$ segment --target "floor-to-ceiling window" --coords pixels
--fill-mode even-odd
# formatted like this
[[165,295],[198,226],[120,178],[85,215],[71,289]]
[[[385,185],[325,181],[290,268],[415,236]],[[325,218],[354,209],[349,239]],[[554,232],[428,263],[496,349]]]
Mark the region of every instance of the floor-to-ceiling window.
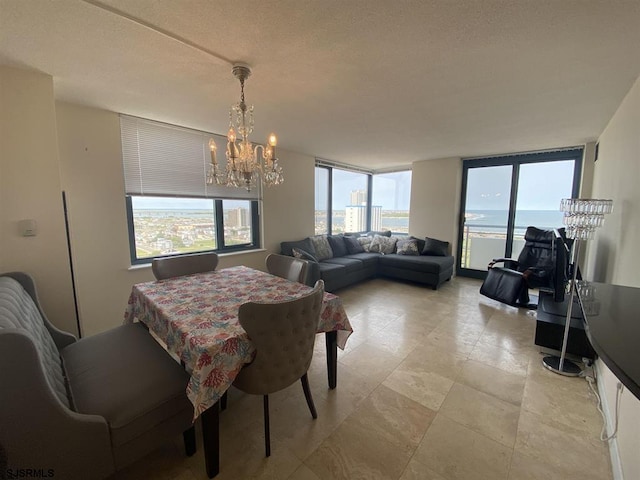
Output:
[[398,234],[408,233],[411,178],[411,171],[388,172],[378,174],[318,163],[315,169],[315,234],[357,233],[359,232],[389,230]]
[[371,229],[375,231],[389,230],[395,233],[409,234],[409,210],[411,191],[411,170],[394,172],[382,173],[373,175],[372,184]]
[[529,225],[548,230],[562,227],[562,215],[559,208],[561,198],[577,197],[582,163],[582,149],[569,150],[467,160],[463,161],[463,183],[461,205],[462,210],[457,260],[458,275],[481,277],[485,275],[488,263],[494,258],[517,258],[524,244],[524,232]]

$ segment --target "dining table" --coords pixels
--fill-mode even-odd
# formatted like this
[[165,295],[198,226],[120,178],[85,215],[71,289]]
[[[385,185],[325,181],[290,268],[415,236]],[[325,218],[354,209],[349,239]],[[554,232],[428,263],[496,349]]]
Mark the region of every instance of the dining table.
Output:
[[[133,285],[124,316],[124,323],[138,321],[144,323],[153,334],[166,345],[167,350],[179,359],[190,375],[186,393],[194,407],[194,420],[201,416],[205,460],[207,475],[212,478],[219,473],[219,421],[220,401],[242,367],[251,362],[256,350],[247,334],[240,325],[238,317],[239,307],[246,302],[272,303],[293,300],[311,292],[311,287],[244,266],[237,266],[217,270]],[[344,349],[349,336],[353,331],[341,300],[338,296],[325,291],[317,332],[325,334],[328,387],[333,390],[337,385],[337,347]]]

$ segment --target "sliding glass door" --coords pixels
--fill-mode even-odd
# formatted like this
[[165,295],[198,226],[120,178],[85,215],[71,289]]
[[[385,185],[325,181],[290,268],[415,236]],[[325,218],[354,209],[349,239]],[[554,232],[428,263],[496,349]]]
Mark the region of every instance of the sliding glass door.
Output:
[[562,215],[559,210],[560,199],[577,196],[582,162],[582,149],[469,160],[463,161],[463,179],[460,233],[457,260],[457,275],[483,278],[486,273],[488,263],[495,258],[517,258],[524,244],[524,233],[528,226],[549,229],[562,227]]

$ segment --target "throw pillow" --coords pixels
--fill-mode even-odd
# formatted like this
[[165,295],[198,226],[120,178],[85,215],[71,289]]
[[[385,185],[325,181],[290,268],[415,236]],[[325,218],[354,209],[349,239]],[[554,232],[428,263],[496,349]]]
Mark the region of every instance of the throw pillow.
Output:
[[423,251],[424,249],[425,243],[426,243],[424,239],[415,237],[414,236],[410,236],[409,239],[414,239],[417,241],[418,251],[419,253]]
[[439,240],[426,237],[425,240],[425,246],[422,252],[422,255],[441,256],[448,256],[449,242]]
[[348,254],[353,254],[362,253],[365,251],[364,248],[360,243],[356,237],[352,236],[344,236],[343,239],[348,252]]
[[332,235],[327,237],[333,253],[333,257],[340,257],[344,256],[348,254],[347,246],[346,246],[342,235]]
[[394,252],[397,239],[397,237],[388,237],[379,235],[375,235],[371,243],[370,247],[370,251],[385,254],[390,254]]
[[370,252],[370,246],[372,242],[372,237],[361,237],[357,238],[358,243],[363,247],[365,253],[366,252]]
[[320,261],[334,257],[333,256],[333,252],[329,243],[326,235],[318,235],[310,237],[313,245],[313,249],[315,253],[315,257]]
[[310,261],[316,263],[318,263],[318,261],[313,255],[306,251],[295,247],[291,249],[294,257],[297,258]]
[[305,251],[315,256],[315,251],[311,239],[308,237],[299,241],[285,242],[281,242],[281,254],[289,256],[293,256],[292,250],[294,247]]
[[418,244],[417,239],[413,239],[404,239],[398,240],[397,245],[397,254],[402,255],[414,255],[416,256],[420,254],[420,251],[418,249]]

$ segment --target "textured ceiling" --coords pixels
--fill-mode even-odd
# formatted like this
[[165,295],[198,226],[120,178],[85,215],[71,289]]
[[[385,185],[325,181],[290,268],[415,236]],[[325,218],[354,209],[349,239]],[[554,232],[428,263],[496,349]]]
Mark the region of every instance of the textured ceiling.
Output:
[[640,73],[640,0],[512,0],[502,1],[454,0],[264,0],[215,2],[208,0],[106,0],[102,4],[185,39],[216,55],[212,56],[83,0],[0,0],[0,64],[29,68],[54,76],[55,98],[219,133],[227,131],[229,105],[238,100],[239,86],[231,74],[230,60],[249,63],[254,70],[246,85],[247,102],[255,105],[256,129],[251,138],[261,142],[272,129],[278,134],[280,147],[334,161],[377,169],[409,164],[414,161],[455,156],[475,156],[571,146],[596,139]]

